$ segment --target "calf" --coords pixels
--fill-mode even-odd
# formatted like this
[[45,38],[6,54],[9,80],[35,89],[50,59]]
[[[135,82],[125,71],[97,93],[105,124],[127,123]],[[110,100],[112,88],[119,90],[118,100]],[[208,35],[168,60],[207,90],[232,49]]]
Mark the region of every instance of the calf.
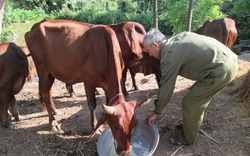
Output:
[[16,108],[15,107],[15,95],[20,92],[20,91],[23,87],[28,71],[28,61],[26,56],[20,47],[19,47],[15,44],[11,42],[4,42],[0,44],[0,94],[1,116],[1,120],[6,128],[12,128],[15,126],[11,123],[10,119],[10,115],[8,114],[9,104],[11,108],[11,111],[15,119],[15,120],[19,120],[19,114]]

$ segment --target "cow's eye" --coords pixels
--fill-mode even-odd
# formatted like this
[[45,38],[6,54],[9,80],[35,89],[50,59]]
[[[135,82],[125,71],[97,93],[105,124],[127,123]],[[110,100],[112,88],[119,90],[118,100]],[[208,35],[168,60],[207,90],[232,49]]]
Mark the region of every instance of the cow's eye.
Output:
[[123,128],[120,126],[116,126],[114,127],[117,132],[119,133],[123,133]]

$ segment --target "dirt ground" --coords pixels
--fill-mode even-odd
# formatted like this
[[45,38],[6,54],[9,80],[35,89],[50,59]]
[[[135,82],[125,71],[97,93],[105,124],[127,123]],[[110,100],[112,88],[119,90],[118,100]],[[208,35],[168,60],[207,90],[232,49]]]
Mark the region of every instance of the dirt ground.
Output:
[[[89,111],[87,105],[83,84],[77,84],[73,86],[78,97],[74,98],[70,98],[66,92],[64,82],[56,81],[53,86],[53,96],[57,109],[62,112],[62,115],[57,115],[56,118],[65,132],[64,134],[51,134],[49,126],[47,112],[43,112],[38,97],[38,82],[26,83],[21,92],[16,95],[17,103],[17,109],[19,110],[21,119],[19,122],[13,122],[15,125],[15,129],[7,129],[0,125],[0,155],[5,156],[94,156],[98,155],[97,148],[98,135],[91,139],[84,137],[91,132]],[[160,140],[157,148],[153,156],[168,156],[172,155],[185,156],[250,156],[250,105],[244,104],[240,98],[236,98],[237,93],[232,93],[243,80],[250,66],[250,54],[239,56],[239,71],[235,80],[227,87],[222,90],[212,101],[208,109],[203,123],[200,129],[208,135],[200,133],[197,138],[197,140],[192,146],[183,146],[179,147],[169,144],[169,139],[173,134],[175,125],[181,121],[181,99],[188,89],[194,82],[186,79],[182,77],[178,77],[175,90],[170,102],[163,112],[155,122],[159,130],[160,136]],[[136,116],[145,118],[151,113],[154,108],[153,102],[157,92],[157,86],[154,75],[143,76],[142,74],[137,74],[136,79],[142,90],[138,91],[129,91],[134,100],[140,101],[146,98],[149,100],[136,109]],[[97,116],[99,117],[102,111],[101,104],[105,104],[105,99],[103,95],[97,95]],[[131,80],[129,77],[126,84],[129,90],[131,87]]]

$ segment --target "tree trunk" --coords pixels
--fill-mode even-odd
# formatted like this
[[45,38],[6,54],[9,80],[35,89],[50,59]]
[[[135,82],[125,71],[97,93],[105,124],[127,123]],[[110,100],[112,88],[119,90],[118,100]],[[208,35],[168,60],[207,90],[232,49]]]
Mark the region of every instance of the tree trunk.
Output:
[[106,2],[106,11],[109,11],[109,4],[110,3]]
[[157,28],[158,30],[158,7],[157,0],[154,0],[153,10],[154,24],[154,28]]
[[[5,7],[6,0],[1,0],[0,3],[0,35],[1,37],[2,29],[2,23],[4,11],[4,7]],[[1,39],[1,38],[0,37],[0,39]]]
[[193,6],[194,0],[190,0],[189,5],[188,15],[187,20],[186,31],[191,31],[191,24],[192,18]]
[[125,11],[126,2],[123,0],[121,3],[121,8],[122,12],[126,12]]

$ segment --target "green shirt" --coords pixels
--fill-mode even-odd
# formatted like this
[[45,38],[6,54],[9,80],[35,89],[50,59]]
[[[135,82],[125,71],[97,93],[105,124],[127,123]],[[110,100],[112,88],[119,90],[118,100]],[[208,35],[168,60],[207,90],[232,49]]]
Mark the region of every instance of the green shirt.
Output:
[[210,72],[214,73],[218,75],[223,74],[230,68],[232,63],[237,60],[237,56],[227,47],[218,41],[213,38],[189,32],[183,32],[167,40],[162,40],[160,48],[160,59],[162,76],[160,82],[160,87],[157,98],[155,101],[155,108],[154,113],[161,114],[163,109],[169,101],[173,93],[177,77],[179,75],[189,79],[198,81],[206,77]]

